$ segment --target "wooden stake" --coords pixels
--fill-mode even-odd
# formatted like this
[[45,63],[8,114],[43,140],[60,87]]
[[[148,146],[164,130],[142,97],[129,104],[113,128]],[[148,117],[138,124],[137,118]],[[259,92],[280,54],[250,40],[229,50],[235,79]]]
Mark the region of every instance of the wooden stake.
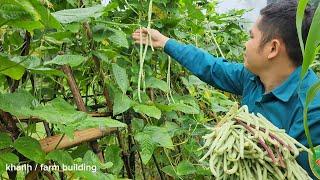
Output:
[[102,137],[109,134],[113,133],[117,131],[117,128],[109,128],[105,130],[103,130],[99,128],[90,128],[88,129],[75,131],[74,134],[74,138],[70,139],[66,136],[65,135],[62,139],[62,135],[56,135],[49,137],[43,139],[39,141],[42,149],[43,149],[43,151],[47,153],[53,151],[58,143],[60,143],[59,144],[56,149],[63,149],[73,147],[81,143],[88,141],[92,141]]
[[[99,74],[99,78],[98,83],[103,89],[103,94],[105,98],[107,107],[108,107],[109,112],[112,112],[112,101],[111,101],[109,93],[106,87],[105,86],[104,77],[103,73],[100,68],[100,63],[99,59],[95,56],[93,54],[93,60],[95,64],[95,68],[96,70]],[[90,42],[90,46],[92,51],[94,51],[96,48],[93,39],[92,30],[91,32],[90,25],[89,26],[88,22],[84,22],[83,25],[84,30],[86,31],[87,37]]]
[[85,112],[87,112],[87,110],[81,96],[79,89],[77,85],[74,77],[70,66],[68,65],[63,65],[62,68],[63,72],[66,74],[68,83],[71,91],[73,95],[74,100],[77,106],[78,110]]
[[[63,65],[62,68],[63,72],[67,75],[67,79],[68,83],[73,95],[75,103],[76,103],[77,107],[80,111],[87,112],[85,105],[74,77],[70,66],[68,65]],[[104,162],[104,159],[103,154],[99,147],[97,140],[95,140],[89,143],[92,149],[96,154],[99,158],[102,163]]]

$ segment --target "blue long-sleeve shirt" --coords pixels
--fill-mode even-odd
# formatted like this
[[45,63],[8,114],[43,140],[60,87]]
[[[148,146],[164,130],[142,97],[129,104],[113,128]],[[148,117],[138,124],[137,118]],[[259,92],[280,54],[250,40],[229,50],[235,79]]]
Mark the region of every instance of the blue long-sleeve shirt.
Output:
[[[216,58],[207,52],[192,45],[187,45],[181,44],[170,38],[165,45],[164,50],[165,52],[189,70],[203,81],[219,89],[242,96],[241,104],[248,106],[250,112],[259,113],[263,115],[276,126],[281,129],[285,129],[286,133],[304,145],[308,147],[303,125],[303,107],[308,89],[319,80],[316,74],[311,70],[309,70],[299,87],[299,82],[301,66],[296,69],[283,83],[268,93],[264,94],[264,87],[258,76],[255,75],[246,69],[242,63],[232,63],[220,58]],[[315,99],[310,105],[308,111],[308,118],[310,131],[314,145],[320,145],[320,93],[318,93]],[[298,163],[315,179],[309,167],[307,153],[300,153],[297,159]]]

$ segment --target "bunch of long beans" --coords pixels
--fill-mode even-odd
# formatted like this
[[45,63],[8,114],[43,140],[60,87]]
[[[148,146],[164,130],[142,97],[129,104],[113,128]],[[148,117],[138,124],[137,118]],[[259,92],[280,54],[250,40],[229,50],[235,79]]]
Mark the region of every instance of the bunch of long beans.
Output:
[[292,180],[296,179],[300,180],[311,179],[303,168],[297,163],[295,159],[299,154],[303,150],[311,154],[311,151],[285,133],[285,131],[276,127],[260,114],[249,113],[247,106],[244,106],[239,109],[235,106],[214,128],[208,127],[212,132],[204,136],[205,142],[204,146],[200,149],[208,149],[207,153],[199,161],[209,166],[212,173],[217,179],[263,179],[287,179]]
[[[139,67],[138,85],[138,98],[140,103],[142,102],[141,95],[141,82],[144,76],[144,71],[143,69],[144,63],[146,56],[148,48],[149,42],[152,50],[153,51],[154,51],[152,43],[151,35],[150,37],[149,33],[147,34],[146,43],[144,49],[143,48],[142,39],[142,34],[140,31],[140,44],[139,57],[140,69]],[[148,16],[148,22],[147,29],[149,29],[151,28],[151,24],[152,10],[153,0],[151,0],[149,1]],[[140,29],[141,31],[141,26]]]

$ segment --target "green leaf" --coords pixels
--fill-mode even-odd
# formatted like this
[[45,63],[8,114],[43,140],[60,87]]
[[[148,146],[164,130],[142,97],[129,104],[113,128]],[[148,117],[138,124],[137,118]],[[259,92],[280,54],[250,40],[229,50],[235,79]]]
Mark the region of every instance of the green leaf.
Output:
[[19,163],[19,157],[12,153],[9,152],[5,152],[0,154],[0,174],[1,174],[6,171],[6,165],[12,165],[10,164],[14,165]]
[[29,30],[27,31],[31,32],[36,29],[44,29],[45,27],[41,22],[37,21],[21,21],[21,19],[18,20],[10,21],[6,24],[12,27],[14,27]]
[[111,59],[113,59],[116,55],[117,57],[117,53],[111,50],[100,50],[98,51],[92,51],[92,54],[96,57],[100,59],[100,60],[109,64]]
[[2,132],[0,132],[0,150],[3,149],[8,148],[13,145],[11,137],[7,134]]
[[171,106],[173,110],[178,111],[180,111],[187,114],[198,114],[200,113],[198,109],[197,109],[192,106],[186,105],[187,104],[178,103],[176,104],[169,105]]
[[178,103],[167,105],[162,104],[158,103],[156,105],[160,110],[169,112],[174,111],[178,111],[188,114],[198,114],[201,112],[198,109],[192,106],[187,105],[183,103]]
[[128,39],[127,41],[126,35],[127,37],[126,33],[125,33],[121,30],[119,30],[111,28],[105,28],[112,32],[107,38],[112,42],[121,47],[128,48],[129,48]]
[[140,104],[136,104],[135,106],[134,104],[134,108],[133,106],[135,112],[145,114],[150,117],[155,117],[153,118],[160,119],[161,117],[161,112],[157,107],[153,106],[146,105]]
[[[8,21],[13,20],[36,20],[34,16],[23,7],[19,2],[20,1],[10,0],[1,0],[0,13],[0,17],[4,18],[3,19]],[[2,25],[2,21],[0,24]]]
[[80,23],[75,22],[77,23],[66,24],[64,25],[65,29],[73,33],[78,33],[81,28]]
[[65,165],[72,165],[73,163],[73,159],[69,153],[65,151],[61,150],[56,150],[54,151],[53,151],[47,154],[46,159],[48,160],[52,160],[57,162],[60,166]]
[[30,72],[36,74],[38,74],[46,76],[50,76],[50,75],[63,77],[66,75],[63,72],[55,69],[47,68],[42,67],[40,68],[36,68],[30,69]]
[[129,86],[129,84],[128,76],[125,69],[116,64],[112,64],[112,68],[114,76],[118,85],[122,91],[124,95],[127,91]]
[[139,142],[140,146],[141,152],[140,151],[142,162],[145,164],[147,164],[151,158],[155,147],[154,148],[154,143],[150,135],[146,133],[142,132],[139,132],[135,137],[135,139]]
[[304,128],[307,139],[309,146],[315,155],[313,145],[309,129],[308,124],[308,108],[311,102],[313,101],[317,94],[320,90],[320,82],[317,82],[309,89],[307,93],[304,107],[303,116],[303,120]]
[[183,161],[179,163],[177,167],[177,174],[180,176],[186,175],[190,175],[196,173],[196,170],[194,166],[188,161]]
[[65,32],[56,32],[48,34],[47,34],[43,37],[45,41],[51,42],[55,44],[59,45],[63,43],[67,44],[71,44],[72,42],[72,38],[74,38],[73,34],[71,32],[67,31]]
[[14,148],[20,153],[24,156],[38,163],[44,163],[45,161],[45,154],[43,150],[41,148],[40,144],[36,139],[26,136],[25,137],[21,137],[17,139],[14,143]]
[[39,57],[35,56],[16,56],[12,58],[11,57],[11,61],[13,61],[19,64],[25,68],[27,69],[31,69],[37,67],[41,65],[41,59]]
[[49,28],[54,28],[58,30],[63,30],[63,28],[59,22],[51,15],[50,11],[41,4],[40,1],[36,0],[31,0],[25,1],[25,0],[23,1],[19,1],[20,4],[24,6],[23,7],[37,19],[39,19],[42,24]]
[[176,173],[174,168],[170,165],[163,167],[161,170],[167,174],[167,175],[178,178],[178,175]]
[[135,134],[136,133],[142,131],[142,130],[144,126],[144,121],[142,119],[134,118],[133,118],[131,122],[132,126],[132,128]]
[[0,55],[0,73],[8,76],[12,78],[12,79],[19,80],[23,75],[25,71],[25,68],[21,65],[20,64],[10,60],[7,57]]
[[65,31],[67,32],[55,32],[47,34],[46,33],[46,37],[50,37],[55,39],[59,41],[63,41],[65,42],[70,41],[71,38],[73,38],[73,33],[71,32]]
[[153,143],[158,145],[162,147],[170,148],[171,149],[173,148],[173,144],[170,136],[167,129],[163,127],[153,126],[146,126],[143,131],[143,133],[148,134],[152,139]]
[[124,112],[128,110],[132,105],[132,101],[127,95],[117,92],[115,94],[113,106],[113,114],[114,116]]
[[52,14],[60,23],[65,23],[63,24],[74,22],[80,22],[87,19],[91,17],[97,18],[101,16],[103,13],[104,7],[100,5],[99,5],[91,7],[85,8],[70,9],[58,11]]
[[74,126],[74,128],[79,129],[91,128],[96,127],[104,128],[107,127],[122,127],[124,128],[128,126],[126,124],[116,120],[110,118],[104,117],[92,117],[88,116],[85,120],[78,121],[77,123],[73,123],[68,126]]
[[44,106],[40,106],[35,108],[32,112],[32,115],[41,119],[45,120],[50,123],[59,124],[63,124],[68,125],[66,124],[71,124],[77,121],[81,121],[86,119],[88,115],[84,112],[76,111],[74,107],[62,99],[61,98],[57,98],[49,102]]
[[320,35],[319,31],[320,23],[320,3],[318,7],[319,8],[317,8],[312,21],[308,35],[307,39],[304,53],[303,60],[301,75],[301,79],[302,79],[308,70],[309,67],[312,63],[315,60],[317,47],[319,46],[320,42]]
[[313,156],[310,154],[308,154],[309,164],[314,175],[319,179],[320,179],[320,145],[315,147],[315,156]]
[[16,56],[11,59],[11,60],[19,64],[30,71],[31,72],[36,74],[47,75],[64,76],[66,75],[61,71],[54,69],[44,67],[40,67],[41,65],[41,60],[39,57],[35,56]]
[[107,34],[106,26],[101,24],[98,24],[92,27],[92,36],[93,40],[100,43],[107,38],[108,35]]
[[73,159],[82,158],[85,154],[87,151],[91,149],[89,145],[90,144],[84,143],[82,144],[81,144],[75,148],[75,149],[71,151],[71,155]]
[[146,81],[146,87],[155,88],[159,89],[167,93],[169,92],[169,89],[167,83],[162,80],[152,77],[150,79],[149,77]]
[[19,92],[3,94],[0,94],[0,109],[13,115],[18,116],[24,116],[28,117],[31,116],[32,112],[31,113],[31,108],[36,100],[35,99],[31,94],[26,91],[19,91]]
[[165,126],[164,126],[167,130],[171,138],[172,137],[174,136],[176,131],[180,132],[178,131],[180,130],[181,132],[181,129],[176,123],[168,121],[166,121],[165,124]]
[[38,10],[34,8],[31,2],[31,0],[25,0],[21,1],[15,1],[17,2],[27,11],[34,17],[35,21],[39,21],[41,18],[40,14],[36,11]]
[[44,106],[36,107],[32,112],[32,116],[37,117],[41,119],[48,121],[47,122],[59,125],[60,130],[65,133],[70,137],[74,130],[81,129],[96,127],[102,127],[100,128],[111,127],[126,127],[126,124],[120,122],[106,117],[94,117],[88,116],[88,114],[80,111],[76,111],[75,108],[61,98],[56,98],[48,103]]
[[100,161],[96,154],[95,154],[91,151],[87,151],[83,158],[83,163],[85,163],[87,165],[95,166],[101,169],[106,169],[112,167],[112,162],[102,163]]
[[56,56],[53,60],[45,62],[44,65],[53,64],[61,65],[65,65],[67,64],[71,66],[71,67],[75,67],[79,65],[84,62],[87,58],[80,55],[60,55]]
[[109,147],[105,149],[105,158],[107,162],[112,162],[113,164],[113,166],[109,169],[107,170],[114,174],[117,174],[121,172],[123,166],[123,162],[121,158],[121,152],[122,150],[118,146],[113,144],[114,145],[107,146]]
[[208,167],[206,168],[200,166],[196,166],[196,174],[206,176],[211,176],[212,174],[212,173]]
[[193,19],[197,19],[202,21],[203,19],[204,21],[205,16],[203,14],[200,9],[197,9],[193,7],[189,9],[188,10],[189,16]]

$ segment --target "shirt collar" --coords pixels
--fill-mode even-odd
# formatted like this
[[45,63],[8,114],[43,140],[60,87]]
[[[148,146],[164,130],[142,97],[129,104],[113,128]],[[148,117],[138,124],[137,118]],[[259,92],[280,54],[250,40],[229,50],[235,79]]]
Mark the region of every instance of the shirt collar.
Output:
[[286,102],[289,100],[296,90],[298,86],[300,77],[301,67],[302,66],[300,66],[296,68],[294,72],[292,72],[288,78],[280,85],[273,90],[272,91],[271,93],[276,97],[281,100],[281,101]]
[[[297,89],[299,82],[300,74],[301,70],[301,66],[300,66],[296,68],[283,83],[275,88],[271,93],[277,98],[284,102],[287,102]],[[258,82],[263,86],[259,79],[260,78],[256,75],[254,75],[250,77],[250,80]]]

